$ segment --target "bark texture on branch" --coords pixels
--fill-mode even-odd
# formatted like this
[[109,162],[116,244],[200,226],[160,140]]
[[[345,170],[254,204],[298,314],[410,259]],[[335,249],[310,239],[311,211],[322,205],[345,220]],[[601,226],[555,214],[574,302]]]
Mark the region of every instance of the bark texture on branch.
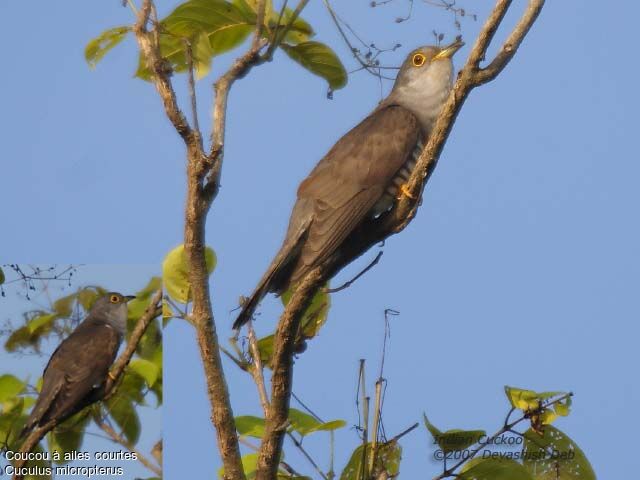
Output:
[[296,290],[280,319],[274,342],[272,389],[272,400],[260,451],[256,480],[269,480],[274,479],[282,449],[282,441],[287,418],[292,385],[293,351],[292,346],[302,314],[317,291],[329,278],[351,261],[365,252],[372,246],[403,230],[415,216],[426,184],[435,166],[457,116],[469,93],[476,87],[496,78],[512,58],[539,14],[544,4],[544,0],[529,0],[525,11],[496,56],[485,69],[479,66],[497,30],[511,5],[512,0],[498,0],[475,42],[467,61],[461,71],[432,131],[407,184],[408,195],[402,197],[391,211],[374,220],[367,221],[349,236],[341,248],[340,253],[307,275]]

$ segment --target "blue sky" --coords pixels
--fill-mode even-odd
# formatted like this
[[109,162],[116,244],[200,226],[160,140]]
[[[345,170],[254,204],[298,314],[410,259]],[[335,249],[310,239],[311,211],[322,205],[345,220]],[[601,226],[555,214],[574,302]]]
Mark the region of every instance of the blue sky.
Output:
[[[20,283],[12,283],[5,286],[6,297],[0,298],[0,324],[4,325],[7,320],[17,327],[21,324],[23,313],[39,309],[50,310],[52,301],[88,286],[101,286],[111,291],[118,291],[124,294],[133,294],[145,287],[151,277],[158,274],[159,268],[154,265],[82,265],[75,268],[70,287],[65,281],[48,281],[45,289],[40,281],[34,283],[37,290],[30,293],[30,300],[24,299],[25,290]],[[42,356],[32,355],[10,354],[0,347],[0,374],[10,373],[22,379],[29,379],[33,384],[41,375],[48,359],[57,346],[57,342],[46,342],[42,348]],[[155,408],[154,399],[149,406],[138,408],[141,424],[141,434],[138,446],[140,452],[150,457],[149,453],[162,434],[162,410]],[[85,452],[118,451],[121,447],[104,438],[104,434],[96,427],[88,429],[81,451]],[[151,472],[134,460],[122,463],[125,478],[147,478],[153,476]],[[83,461],[71,464],[86,467],[96,464],[113,467],[119,465],[117,462],[94,462]],[[17,277],[10,269],[6,268],[7,282]],[[6,462],[2,459],[0,467],[6,466]]]
[[[627,1],[610,8],[602,2],[549,2],[513,61],[497,80],[473,92],[459,117],[429,185],[417,218],[405,231],[386,242],[381,263],[349,289],[334,295],[328,324],[296,363],[295,391],[323,417],[358,421],[353,403],[358,358],[368,358],[370,380],[379,359],[385,307],[402,312],[393,322],[385,369],[389,381],[384,414],[386,431],[393,435],[420,419],[424,410],[439,428],[498,428],[508,407],[501,388],[507,384],[539,390],[571,390],[576,393],[572,415],[556,424],[582,446],[600,478],[621,478],[632,465],[639,388],[634,368],[637,364],[639,256],[637,130],[638,93],[635,87],[638,3]],[[21,3],[2,3],[0,14],[9,20],[0,34],[5,41],[8,72],[0,80],[4,97],[2,128],[3,257],[8,261],[116,263],[158,263],[170,248],[181,242],[184,189],[184,148],[162,113],[154,88],[132,77],[137,51],[131,39],[113,52],[92,72],[81,57],[85,43],[103,29],[132,21],[130,13],[115,1],[97,5],[79,1],[41,5],[37,16]],[[222,189],[208,218],[208,242],[218,253],[219,265],[212,277],[212,298],[221,338],[227,339],[239,296],[250,292],[281,243],[297,185],[336,140],[373,108],[380,99],[380,83],[363,73],[352,75],[348,86],[327,101],[323,82],[280,55],[235,85],[230,100]],[[172,321],[165,334],[166,391],[164,419],[166,479],[206,473],[219,467],[194,335],[190,325]],[[381,46],[404,45],[386,61],[397,65],[414,46],[431,42],[433,28],[452,38],[456,33],[447,14],[417,2],[412,19],[398,25],[393,19],[407,12],[403,0],[371,10],[368,0],[335,3],[338,11],[363,37]],[[404,438],[402,471],[405,478],[437,473],[426,431],[422,428]],[[355,66],[319,1],[311,1],[304,15],[315,27],[318,39],[334,47],[351,70]],[[226,364],[236,414],[259,413],[257,395],[247,376]],[[346,428],[337,436],[337,468],[343,466],[358,437]],[[269,333],[280,310],[279,300],[265,300],[257,329]],[[208,128],[211,100],[210,77],[198,83],[202,123]],[[375,256],[374,250],[340,275],[335,284],[350,278]],[[463,36],[470,43],[482,22],[463,21]],[[463,5],[484,19],[492,1]],[[213,75],[222,72],[234,55],[213,60]],[[326,440],[309,444],[319,459],[326,459]],[[455,57],[458,68],[468,53],[469,44]],[[178,92],[184,94],[184,77],[177,76]],[[505,23],[514,22],[520,1]]]

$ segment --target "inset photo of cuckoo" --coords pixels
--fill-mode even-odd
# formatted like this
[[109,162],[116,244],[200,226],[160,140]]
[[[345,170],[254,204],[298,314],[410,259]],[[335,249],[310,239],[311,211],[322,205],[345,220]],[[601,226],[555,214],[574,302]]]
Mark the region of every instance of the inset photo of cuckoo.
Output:
[[[300,183],[283,244],[252,294],[244,303],[232,328],[238,329],[251,318],[261,299],[269,292],[280,294],[296,284],[312,269],[339,254],[343,245],[350,242],[350,234],[365,221],[373,220],[392,207],[401,196],[408,194],[405,185],[428,138],[431,130],[452,87],[454,70],[451,58],[465,44],[458,38],[448,46],[423,46],[412,51],[403,62],[390,94],[361,122],[341,138],[318,163],[308,176]],[[342,260],[342,267],[354,258]]]
[[123,476],[127,478],[160,477],[162,472],[161,451],[162,362],[161,281],[155,266],[55,265],[6,264],[1,266],[4,279],[0,301],[1,322],[0,337],[0,468],[12,478],[55,477],[78,474],[83,468],[96,467],[109,477]]

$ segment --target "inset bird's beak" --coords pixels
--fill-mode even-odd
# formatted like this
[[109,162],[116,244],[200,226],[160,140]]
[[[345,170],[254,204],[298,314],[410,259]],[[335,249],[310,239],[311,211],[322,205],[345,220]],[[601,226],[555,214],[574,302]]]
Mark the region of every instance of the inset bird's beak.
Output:
[[455,41],[451,44],[442,48],[442,50],[435,55],[433,59],[434,60],[448,58],[452,57],[461,47],[465,45],[460,36],[458,36]]
[[137,297],[132,295],[128,295],[124,297],[126,300],[128,302],[136,298]]

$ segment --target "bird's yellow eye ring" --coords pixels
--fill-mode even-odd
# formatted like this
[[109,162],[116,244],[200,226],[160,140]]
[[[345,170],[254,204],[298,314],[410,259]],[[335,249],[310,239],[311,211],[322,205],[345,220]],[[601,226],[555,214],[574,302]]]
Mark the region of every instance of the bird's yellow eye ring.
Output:
[[110,298],[110,302],[113,303],[119,303],[119,297],[116,295],[111,295]]
[[414,66],[419,67],[423,66],[426,60],[426,56],[420,53],[416,53],[412,58],[412,62]]

